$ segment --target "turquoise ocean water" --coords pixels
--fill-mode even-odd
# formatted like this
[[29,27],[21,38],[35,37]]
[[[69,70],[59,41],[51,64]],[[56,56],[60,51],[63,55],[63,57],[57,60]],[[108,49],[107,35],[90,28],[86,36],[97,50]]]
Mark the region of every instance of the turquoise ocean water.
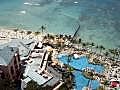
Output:
[[76,28],[78,23],[82,26],[79,32],[81,38],[82,38],[86,41],[94,42],[99,45],[103,45],[108,48],[119,47],[120,47],[120,0],[0,0],[0,27],[17,27],[30,30],[37,31],[38,31],[41,25],[46,25],[47,29],[48,32],[57,33],[73,34]]

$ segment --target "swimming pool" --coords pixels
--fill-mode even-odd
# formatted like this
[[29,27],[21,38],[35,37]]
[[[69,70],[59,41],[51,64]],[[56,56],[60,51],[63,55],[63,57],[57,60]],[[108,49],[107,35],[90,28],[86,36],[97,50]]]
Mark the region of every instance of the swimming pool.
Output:
[[[97,65],[89,64],[88,59],[86,57],[82,57],[78,59],[77,60],[72,57],[70,61],[69,65],[75,68],[76,69],[82,70],[87,67],[94,69],[96,72],[101,73],[102,73],[104,69],[105,68],[99,65]],[[76,81],[75,86],[75,90],[82,90],[83,87],[87,86],[89,79],[85,78],[82,74],[82,72],[75,70],[73,74],[75,75],[75,83]],[[57,57],[59,58],[59,60],[65,64],[69,63],[67,62],[68,56],[66,55],[61,55]],[[99,87],[99,81],[95,80],[91,80],[91,88],[93,89],[97,89],[95,88]]]

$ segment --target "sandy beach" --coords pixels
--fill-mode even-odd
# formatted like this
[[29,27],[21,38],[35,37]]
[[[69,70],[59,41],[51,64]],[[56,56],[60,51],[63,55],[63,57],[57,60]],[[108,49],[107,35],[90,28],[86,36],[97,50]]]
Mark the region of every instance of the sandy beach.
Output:
[[30,31],[26,30],[19,30],[16,28],[12,29],[14,28],[7,29],[3,28],[0,28],[0,44],[4,44],[9,42],[13,39],[27,39],[25,40],[29,39],[33,39],[37,41],[41,41],[43,37],[45,34],[42,33],[41,35],[41,32],[35,32],[28,30]]

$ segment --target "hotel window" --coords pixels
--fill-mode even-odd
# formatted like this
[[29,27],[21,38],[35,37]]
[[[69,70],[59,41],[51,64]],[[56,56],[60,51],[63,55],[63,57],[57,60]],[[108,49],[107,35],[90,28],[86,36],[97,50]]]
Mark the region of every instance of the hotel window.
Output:
[[11,67],[11,74],[14,74],[14,70],[12,66]]
[[16,63],[15,65],[15,69],[18,69],[18,65]]
[[20,57],[18,53],[17,52],[17,57],[16,57],[20,63]]
[[18,77],[20,74],[20,72],[17,68],[16,73]]
[[16,57],[14,60],[14,64],[17,64]]

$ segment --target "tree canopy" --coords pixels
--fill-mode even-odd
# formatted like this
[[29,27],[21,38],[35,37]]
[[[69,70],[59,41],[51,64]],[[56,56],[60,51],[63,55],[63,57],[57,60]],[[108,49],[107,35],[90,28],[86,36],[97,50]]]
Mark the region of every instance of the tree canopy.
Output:
[[14,87],[16,87],[15,83],[11,81],[8,79],[0,79],[0,90],[16,90],[16,88]]
[[52,87],[51,86],[47,86],[43,87],[37,84],[38,83],[33,81],[33,80],[29,82],[28,81],[27,88],[26,86],[25,90],[52,90]]

